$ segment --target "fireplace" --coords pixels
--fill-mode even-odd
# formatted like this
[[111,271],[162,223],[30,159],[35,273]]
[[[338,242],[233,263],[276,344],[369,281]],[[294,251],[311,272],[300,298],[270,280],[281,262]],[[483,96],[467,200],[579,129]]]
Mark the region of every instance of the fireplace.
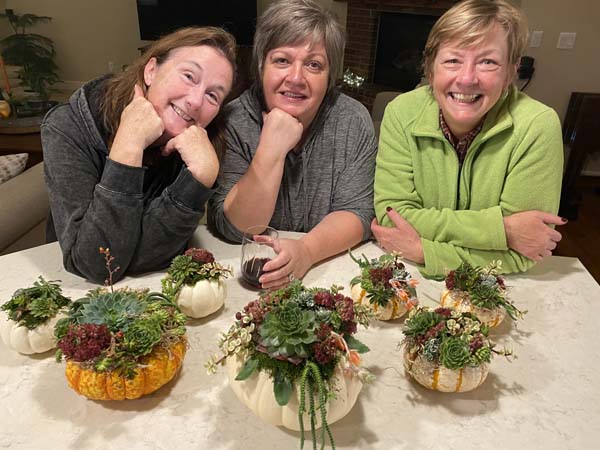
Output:
[[[409,70],[407,60],[420,67],[421,57],[418,51],[394,47],[417,41],[422,49],[428,33],[436,19],[454,4],[458,0],[348,0],[346,31],[347,42],[344,57],[344,67],[365,78],[365,84],[359,88],[342,87],[343,91],[360,101],[370,110],[375,96],[379,91],[390,90],[406,91],[415,87],[418,82],[413,68]],[[378,46],[378,31],[380,25],[386,26],[390,22],[393,36],[395,26],[397,37],[380,37]],[[376,70],[376,62],[382,64],[387,68]],[[384,62],[387,54],[393,54],[389,62]],[[394,39],[394,43],[388,46],[390,39]]]

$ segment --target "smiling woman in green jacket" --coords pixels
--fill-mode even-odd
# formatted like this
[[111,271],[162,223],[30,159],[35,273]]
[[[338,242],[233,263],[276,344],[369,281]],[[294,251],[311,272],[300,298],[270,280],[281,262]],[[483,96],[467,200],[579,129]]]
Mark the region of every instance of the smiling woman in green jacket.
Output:
[[523,271],[551,253],[562,235],[551,227],[567,221],[555,215],[559,204],[563,157],[560,122],[554,111],[517,90],[511,83],[527,41],[527,28],[521,11],[502,0],[467,0],[456,5],[440,18],[431,31],[424,53],[424,69],[430,85],[399,96],[388,105],[382,122],[375,180],[375,208],[377,217],[372,224],[372,231],[380,245],[387,251],[401,251],[406,258],[424,266],[421,270],[425,276],[437,277],[465,261],[481,266],[500,259],[504,273]]

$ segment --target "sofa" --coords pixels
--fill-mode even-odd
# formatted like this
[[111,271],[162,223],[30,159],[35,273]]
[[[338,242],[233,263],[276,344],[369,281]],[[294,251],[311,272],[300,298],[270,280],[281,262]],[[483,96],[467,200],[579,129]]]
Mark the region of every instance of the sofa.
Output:
[[43,162],[35,165],[0,185],[0,255],[2,255],[45,244],[45,227],[49,209],[48,196],[44,181]]

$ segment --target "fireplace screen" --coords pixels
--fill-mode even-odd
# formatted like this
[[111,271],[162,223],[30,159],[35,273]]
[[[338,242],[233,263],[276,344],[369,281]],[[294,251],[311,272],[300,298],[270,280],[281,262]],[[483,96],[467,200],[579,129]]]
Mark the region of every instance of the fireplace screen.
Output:
[[378,35],[375,65],[373,77],[374,83],[403,91],[408,91],[414,89],[421,79],[422,73],[421,65],[422,59],[422,54],[429,32],[439,16],[431,15],[400,13],[381,13],[379,19]]

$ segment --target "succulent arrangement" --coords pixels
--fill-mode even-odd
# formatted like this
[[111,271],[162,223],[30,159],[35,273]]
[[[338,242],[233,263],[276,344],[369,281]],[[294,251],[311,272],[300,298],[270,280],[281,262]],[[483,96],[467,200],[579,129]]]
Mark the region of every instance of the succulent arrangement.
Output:
[[526,312],[518,309],[507,297],[507,291],[504,279],[498,275],[501,261],[490,264],[487,268],[474,267],[464,261],[457,269],[449,271],[445,279],[446,290],[442,294],[441,305],[465,312],[472,312],[483,322],[493,327],[498,325],[507,313],[513,321],[524,316]]
[[[185,326],[186,317],[168,297],[160,293],[127,289],[113,290],[111,284],[110,289],[100,288],[91,291],[83,298],[72,303],[66,317],[58,321],[55,328],[58,349],[56,354],[57,362],[63,358],[67,360],[66,376],[71,387],[79,393],[93,399],[107,400],[112,399],[138,398],[157,389],[173,378],[180,366],[186,349]],[[104,253],[109,274],[115,273],[110,268],[111,257],[107,248]]]
[[1,320],[0,327],[0,335],[7,346],[21,353],[27,354],[44,352],[54,347],[53,327],[61,312],[71,303],[70,299],[62,295],[61,287],[54,281],[46,281],[42,276],[30,287],[17,290],[9,301],[3,304],[0,308],[7,315],[6,320]]
[[420,307],[411,311],[405,323],[404,360],[406,369],[419,383],[428,388],[448,392],[458,392],[470,390],[481,384],[487,375],[492,357],[494,353],[508,356],[512,353],[507,350],[496,350],[493,343],[488,339],[489,327],[479,321],[475,315],[446,308],[431,309]]
[[169,267],[166,277],[161,280],[163,294],[174,300],[185,314],[195,318],[204,317],[216,311],[223,305],[226,294],[226,287],[223,280],[232,275],[232,269],[221,265],[215,261],[213,254],[206,249],[190,248],[182,255],[176,256]]
[[350,253],[351,258],[358,264],[361,270],[361,274],[350,281],[352,296],[357,303],[369,303],[380,320],[388,320],[400,317],[418,304],[416,289],[418,283],[406,269],[398,253],[385,254],[379,257],[369,260],[364,254],[361,259],[357,259]]
[[[260,416],[271,423],[301,430],[303,443],[306,414],[310,423],[314,446],[316,423],[321,421],[323,446],[326,432],[333,446],[333,440],[328,424],[332,421],[335,398],[344,402],[348,411],[353,406],[363,381],[369,381],[372,377],[370,373],[360,366],[360,354],[369,350],[354,337],[358,324],[367,326],[372,315],[370,308],[354,303],[352,299],[343,295],[335,285],[330,289],[306,288],[297,280],[286,288],[272,292],[265,292],[256,300],[249,302],[242,311],[236,312],[236,320],[228,332],[223,334],[219,344],[222,354],[214,356],[205,364],[210,374],[216,372],[217,365],[232,361],[237,371],[232,386],[238,397],[261,416],[261,410],[271,417]],[[258,375],[269,380],[273,386],[269,393],[263,388],[263,394],[274,398],[273,407],[294,405],[292,414],[298,428],[281,418],[281,413],[271,413],[266,405],[268,399],[243,391],[239,383]],[[340,388],[344,377],[355,380],[360,386]],[[342,392],[352,391],[353,399],[340,398]],[[252,398],[263,405],[253,405],[248,401]],[[313,397],[316,392],[318,406]],[[239,364],[235,365],[235,359],[239,359]]]

